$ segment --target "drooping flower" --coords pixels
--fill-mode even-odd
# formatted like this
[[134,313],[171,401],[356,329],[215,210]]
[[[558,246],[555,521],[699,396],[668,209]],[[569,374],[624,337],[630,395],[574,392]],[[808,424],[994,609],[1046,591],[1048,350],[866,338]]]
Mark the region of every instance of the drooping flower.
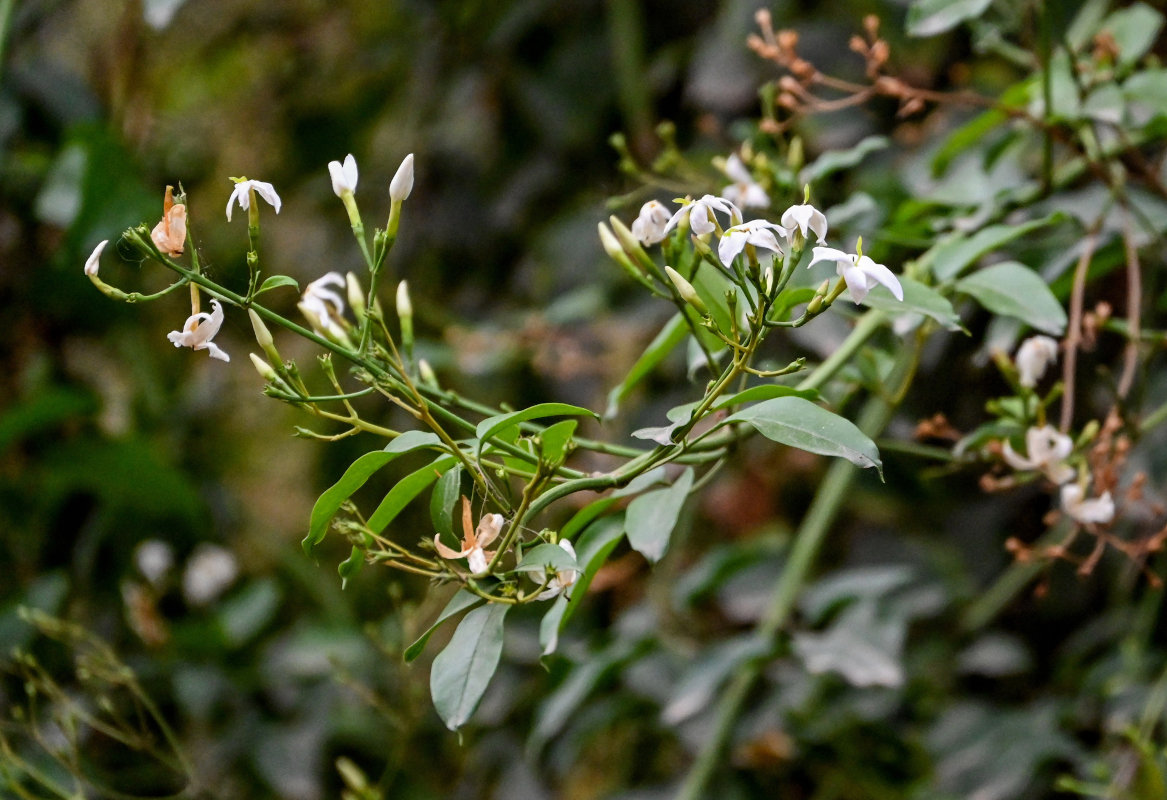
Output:
[[232,208],[235,203],[243,210],[250,210],[250,194],[252,190],[270,204],[278,215],[282,202],[271,183],[246,179],[235,182],[234,188],[226,206],[226,215],[229,222],[232,217]]
[[[578,578],[578,571],[574,569],[557,570],[549,581],[546,574],[543,570],[536,570],[531,573],[532,579],[539,584],[546,584],[546,589],[537,596],[536,600],[546,600],[563,593],[570,595],[570,589],[576,582]],[[560,540],[558,544],[572,559],[576,559],[576,553],[570,541]]]
[[665,225],[665,234],[672,230],[683,219],[688,218],[690,230],[695,234],[702,235],[714,232],[716,228],[714,211],[721,212],[729,217],[731,224],[739,223],[742,219],[740,210],[732,203],[722,198],[707,194],[699,199],[685,204],[675,212]]
[[472,525],[472,515],[469,498],[463,497],[463,524],[464,532],[461,551],[454,550],[440,542],[440,535],[435,535],[434,540],[435,549],[441,557],[448,560],[466,558],[471,574],[478,575],[486,572],[494,553],[484,549],[498,537],[505,519],[499,514],[488,514],[482,517],[476,529]]
[[1115,511],[1114,502],[1109,491],[1104,492],[1099,498],[1084,499],[1084,490],[1078,483],[1068,483],[1061,487],[1060,500],[1063,511],[1079,524],[1108,524],[1113,520]]
[[781,247],[777,240],[777,236],[785,236],[787,232],[783,227],[765,220],[754,220],[726,229],[718,245],[718,255],[723,264],[728,267],[747,245],[767,249],[775,253],[781,253]]
[[87,276],[96,277],[99,271],[99,263],[101,255],[109,240],[104,240],[99,242],[85,262],[84,271]]
[[328,165],[333,191],[339,197],[343,197],[344,192],[351,193],[355,192],[358,180],[358,168],[354,156],[349,153],[342,164],[338,161],[331,161]]
[[728,158],[725,165],[725,173],[734,182],[723,189],[722,196],[727,200],[742,208],[756,207],[765,208],[769,206],[770,199],[762,187],[753,178],[739,156],[735,153]]
[[414,157],[411,152],[403,160],[391,181],[389,192],[391,201],[395,203],[402,202],[408,198],[411,193],[414,183]]
[[187,228],[186,208],[184,204],[176,204],[173,200],[173,187],[167,185],[164,197],[164,214],[162,219],[154,228],[151,233],[151,239],[160,251],[172,257],[176,257],[182,254],[184,250]]
[[1015,362],[1019,375],[1019,383],[1024,387],[1033,388],[1043,376],[1049,366],[1057,360],[1058,354],[1058,342],[1049,336],[1039,335],[1026,339],[1020,346],[1015,355]]
[[781,223],[788,232],[787,237],[793,236],[794,230],[798,230],[802,237],[806,240],[808,229],[816,234],[819,245],[825,240],[828,228],[828,224],[824,214],[809,204],[793,205],[785,211],[781,218]]
[[643,245],[650,245],[658,243],[667,236],[668,226],[670,215],[666,207],[657,200],[650,200],[641,207],[638,217],[631,225],[631,232]]
[[195,350],[207,350],[211,357],[227,362],[231,361],[229,355],[210,340],[218,333],[224,319],[224,312],[218,300],[211,299],[212,313],[203,312],[194,314],[187,318],[182,330],[168,333],[167,338],[177,347],[189,347]]
[[1016,470],[1027,471],[1033,470],[1040,471],[1056,484],[1061,484],[1073,479],[1077,472],[1064,461],[1072,453],[1073,443],[1070,437],[1057,431],[1054,427],[1048,425],[1040,427],[1030,427],[1025,434],[1027,457],[1022,457],[1013,450],[1009,442],[1005,441],[1002,454],[1006,462]]
[[893,273],[885,266],[877,263],[865,255],[850,254],[830,247],[815,247],[809,267],[821,261],[831,261],[836,263],[838,274],[843,277],[853,301],[858,305],[875,285],[881,284],[888,288],[897,300],[903,301],[902,287]]
[[330,288],[334,286],[344,291],[347,287],[345,277],[336,271],[332,271],[311,282],[305,288],[300,305],[301,311],[309,311],[305,315],[312,321],[317,321],[324,332],[344,336],[345,330],[342,323],[346,304],[340,293]]

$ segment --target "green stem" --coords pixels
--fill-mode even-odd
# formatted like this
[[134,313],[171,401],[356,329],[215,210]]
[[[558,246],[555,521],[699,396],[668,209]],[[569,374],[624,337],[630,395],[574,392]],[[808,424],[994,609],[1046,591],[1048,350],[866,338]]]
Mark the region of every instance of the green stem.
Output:
[[[829,469],[798,531],[789,557],[771,596],[769,604],[758,626],[758,636],[771,640],[787,623],[799,592],[807,578],[829,530],[847,498],[858,470],[847,461],[836,460]],[[755,661],[743,667],[731,682],[719,701],[715,716],[714,729],[690,770],[678,795],[679,800],[700,800],[708,796],[706,787],[721,763],[723,752],[747,697],[762,668],[763,662]],[[901,355],[894,374],[889,383],[900,390],[888,396],[871,396],[859,416],[858,427],[871,437],[878,435],[890,421],[903,389],[913,374],[920,347],[918,343]],[[864,339],[877,328],[880,321],[867,322],[878,315],[869,312],[853,332],[848,343],[862,333]],[[816,382],[812,376],[805,382],[810,389],[826,381],[825,377]],[[820,369],[829,365],[832,371],[842,366],[831,358]],[[852,354],[859,345],[847,348]]]

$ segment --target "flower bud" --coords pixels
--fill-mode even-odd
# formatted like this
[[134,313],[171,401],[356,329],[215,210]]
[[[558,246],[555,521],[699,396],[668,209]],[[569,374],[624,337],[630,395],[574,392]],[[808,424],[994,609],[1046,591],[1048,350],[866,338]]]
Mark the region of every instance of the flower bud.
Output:
[[627,260],[627,255],[617,239],[613,234],[610,228],[601,221],[598,225],[598,232],[603,248],[609,257],[618,262],[622,260]]
[[699,312],[703,315],[708,315],[708,310],[691,283],[669,266],[665,266],[665,272],[670,280],[676,288],[679,295]]
[[414,157],[412,153],[404,158],[390,184],[390,198],[393,203],[399,203],[408,198],[412,190],[414,182]]
[[366,309],[363,291],[358,278],[353,272],[348,272],[345,277],[347,298],[349,305],[357,319],[358,323],[363,323]]
[[274,340],[269,330],[263,321],[253,309],[248,309],[249,318],[250,318],[255,336],[257,342],[269,359],[278,364],[282,360],[274,344]]
[[637,238],[627,226],[617,216],[611,215],[609,221],[613,232],[622,249],[644,268],[651,270],[654,265],[652,261]]
[[436,374],[427,360],[423,358],[418,360],[417,366],[420,379],[427,385],[434,389],[440,388]]
[[399,284],[396,295],[396,308],[399,319],[403,346],[407,354],[411,354],[413,346],[413,311],[408,289],[407,282],[403,280]]
[[249,356],[257,372],[265,381],[274,383],[278,380],[278,376],[274,369],[263,359],[255,353],[250,353]]

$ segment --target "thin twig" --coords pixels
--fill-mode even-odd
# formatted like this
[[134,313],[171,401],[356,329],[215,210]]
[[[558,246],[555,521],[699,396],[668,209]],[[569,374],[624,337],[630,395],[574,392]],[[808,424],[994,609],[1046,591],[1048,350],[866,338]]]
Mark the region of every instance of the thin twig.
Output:
[[1060,429],[1063,433],[1068,431],[1073,419],[1077,354],[1081,341],[1081,327],[1083,314],[1084,288],[1089,265],[1092,259],[1097,243],[1098,234],[1105,215],[1105,211],[1095,221],[1087,235],[1084,244],[1084,249],[1075,269],[1071,298],[1069,323],[1064,341],[1063,378],[1064,392],[1061,406]]
[[1117,390],[1119,398],[1125,399],[1133,384],[1135,373],[1138,366],[1139,346],[1141,331],[1141,300],[1142,288],[1140,263],[1131,225],[1129,212],[1123,214],[1123,239],[1127,276],[1127,304],[1128,336],[1123,355],[1123,368]]

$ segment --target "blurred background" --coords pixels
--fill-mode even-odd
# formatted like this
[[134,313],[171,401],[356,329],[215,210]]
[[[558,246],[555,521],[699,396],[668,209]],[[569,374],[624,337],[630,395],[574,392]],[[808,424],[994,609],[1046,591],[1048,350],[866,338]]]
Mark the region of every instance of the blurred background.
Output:
[[[692,165],[691,192],[717,191],[726,181],[710,163],[756,133],[759,85],[776,74],[744,47],[758,0],[564,0],[364,2],[309,0],[0,0],[0,610],[0,795],[50,797],[83,775],[89,796],[168,796],[196,778],[188,796],[314,798],[665,797],[709,729],[708,706],[742,633],[754,622],[824,465],[817,458],[753,447],[702,494],[667,560],[652,570],[633,552],[614,557],[554,661],[540,666],[536,616],[512,616],[503,664],[472,724],[459,736],[446,732],[428,702],[428,664],[445,630],[416,664],[403,664],[401,651],[435,619],[447,593],[368,567],[342,590],[335,567],[348,545],[327,542],[314,562],[299,547],[315,497],[375,441],[295,438],[295,426],[338,432],[262,396],[247,318],[231,310],[217,340],[233,359],[226,365],[166,342],[189,313],[184,292],[138,307],[107,301],[81,273],[93,245],[110,238],[100,275],[126,291],[156,291],[169,281],[157,268],[122,259],[115,244],[124,227],[158,221],[165,185],[183,186],[203,268],[227,283],[245,281],[246,224],[222,215],[234,175],[272,182],[284,201],[279,216],[262,207],[266,268],[306,281],[362,263],[325,165],[352,152],[361,167],[357,197],[368,227],[388,214],[387,184],[405,154],[415,153],[417,178],[390,261],[392,280],[409,280],[424,352],[448,383],[493,404],[561,400],[599,408],[670,311],[636,294],[600,250],[595,224],[615,212],[628,222],[651,193],[620,171],[612,133],[646,164],[663,151],[657,124],[668,119]],[[1093,763],[1091,753],[1153,698],[1159,596],[1121,563],[1081,581],[1069,566],[1047,572],[1045,600],[1018,586],[983,627],[957,635],[954,620],[1010,564],[1006,536],[1036,537],[1049,499],[1035,488],[1004,497],[981,494],[974,475],[922,471],[919,456],[887,451],[888,484],[864,476],[803,614],[812,626],[844,595],[865,597],[884,652],[907,677],[898,688],[863,688],[777,660],[734,746],[726,796],[1051,798],[1054,775]],[[881,15],[898,74],[919,85],[1000,91],[1020,74],[1005,58],[974,50],[966,32],[907,40],[904,2],[771,2],[776,25],[799,30],[803,49],[822,68],[862,74],[846,43],[869,12]],[[868,222],[912,195],[953,190],[922,177],[920,141],[962,120],[943,114],[904,122],[879,104],[801,124],[808,155],[852,146],[872,133],[891,137],[888,151],[815,187],[827,206],[866,190]],[[959,363],[960,379],[922,381],[892,432],[906,440],[919,420],[941,410],[969,428],[1002,382],[975,351],[986,320],[970,317],[971,339],[947,338],[925,360],[927,375]],[[690,396],[683,363],[671,364],[603,435],[619,440]],[[403,541],[429,536],[425,509],[394,523]],[[311,347],[279,341],[307,375],[316,368]],[[820,355],[842,327],[800,343]],[[292,291],[273,304],[294,315]]]

